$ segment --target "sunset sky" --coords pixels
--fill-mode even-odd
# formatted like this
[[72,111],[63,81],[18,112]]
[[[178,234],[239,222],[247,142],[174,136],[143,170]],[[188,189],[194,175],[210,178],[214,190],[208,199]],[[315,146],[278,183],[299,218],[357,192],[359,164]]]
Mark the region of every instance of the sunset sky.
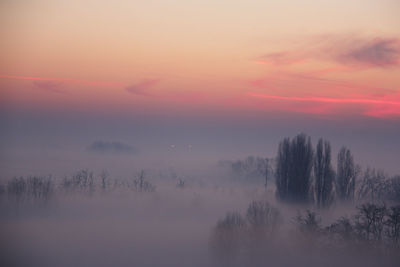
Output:
[[[207,119],[215,119],[215,123],[230,121],[236,125],[245,125],[250,120],[255,124],[268,119],[280,125],[291,124],[299,118],[318,128],[324,129],[324,121],[347,122],[341,126],[344,130],[349,125],[368,125],[374,131],[383,130],[379,134],[371,133],[369,140],[387,140],[400,133],[400,0],[340,0],[258,1],[254,0],[152,1],[96,1],[52,0],[34,1],[6,0],[0,2],[0,91],[1,119],[11,125],[21,118],[35,118],[51,129],[53,121],[76,120],[77,124],[106,118],[110,121],[135,120],[152,120],[165,122],[164,118],[176,125],[190,121],[193,125]],[[11,133],[3,136],[3,144],[11,140]],[[294,133],[305,128],[293,126]],[[339,130],[331,136],[342,136]],[[310,133],[320,134],[311,127]]]

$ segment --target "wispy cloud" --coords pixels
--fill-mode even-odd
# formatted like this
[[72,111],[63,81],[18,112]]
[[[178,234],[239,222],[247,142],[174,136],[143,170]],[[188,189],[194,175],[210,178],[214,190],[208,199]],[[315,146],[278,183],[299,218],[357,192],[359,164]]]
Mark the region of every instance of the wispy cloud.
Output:
[[129,93],[142,96],[149,96],[153,95],[149,92],[149,89],[158,83],[159,83],[159,79],[151,79],[147,80],[144,80],[138,83],[126,87],[126,89]]
[[368,116],[383,118],[398,117],[400,116],[400,93],[397,93],[383,96],[379,98],[373,98],[365,96],[345,97],[333,97],[311,96],[288,96],[276,95],[253,92],[247,92],[248,96],[268,101],[266,107],[274,109],[280,109],[305,113],[320,114],[339,114],[351,110],[354,112]]
[[[300,46],[291,50],[276,51],[262,55],[256,58],[255,62],[261,64],[271,64],[277,66],[282,66],[303,63],[310,60],[327,61],[341,65],[348,65],[352,66],[354,70],[375,67],[386,67],[400,65],[400,40],[395,38],[387,38],[379,37],[369,38],[356,36],[340,35],[323,35],[309,38]],[[336,67],[330,69],[337,71],[346,69]]]
[[40,89],[46,91],[54,93],[61,93],[63,94],[67,92],[62,88],[63,83],[62,82],[54,81],[46,81],[36,80],[38,81],[34,81],[33,84],[35,87]]
[[384,67],[396,65],[400,64],[399,58],[400,52],[400,41],[395,39],[383,39],[378,38],[361,44],[357,47],[353,48],[349,48],[349,51],[339,56],[340,60],[345,63],[355,64],[359,64],[371,66]]
[[265,64],[278,65],[276,66],[283,65],[290,65],[300,63],[306,61],[307,59],[306,55],[303,55],[300,53],[292,51],[282,51],[280,52],[265,54],[259,57],[256,61],[256,63],[261,64]]
[[82,79],[64,78],[40,77],[34,76],[26,76],[6,75],[0,75],[0,78],[7,79],[23,80],[44,81],[61,82],[65,83],[69,83],[82,84],[91,86],[108,87],[122,87],[125,85],[122,83],[118,82],[96,81],[84,80]]
[[373,68],[379,69],[400,66],[400,40],[395,38],[368,38],[355,35],[335,35],[331,34],[311,37],[300,43],[290,50],[284,50],[262,55],[256,59],[256,63],[267,64],[271,65],[266,76],[249,81],[250,86],[254,88],[247,95],[264,101],[256,101],[259,106],[266,106],[271,109],[320,114],[337,114],[347,112],[383,118],[393,117],[400,118],[400,89],[392,83],[381,83],[385,86],[379,86],[379,80],[372,80],[373,76],[369,76],[364,82],[359,79],[352,79],[351,73]]
[[321,97],[293,97],[281,96],[249,92],[248,95],[256,97],[263,98],[278,100],[287,101],[313,102],[332,103],[344,104],[348,103],[359,104],[376,104],[391,105],[400,106],[400,101],[391,101],[379,99],[356,98],[343,98]]

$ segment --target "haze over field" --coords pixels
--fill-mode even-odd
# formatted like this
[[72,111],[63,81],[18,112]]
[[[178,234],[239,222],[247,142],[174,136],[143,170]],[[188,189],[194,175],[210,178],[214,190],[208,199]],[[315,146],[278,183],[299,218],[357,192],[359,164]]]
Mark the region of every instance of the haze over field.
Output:
[[[398,240],[394,238],[400,231],[390,220],[400,199],[400,85],[400,4],[399,0],[338,0],[260,1],[256,0],[212,1],[150,0],[146,1],[4,0],[0,2],[0,202],[0,248],[8,254],[0,253],[0,261],[13,266],[233,266],[264,266],[269,258],[272,265],[292,265],[281,251],[291,251],[298,262],[305,266],[335,265],[338,252],[346,266],[375,265],[384,258],[388,267],[399,259],[390,254],[380,254],[382,247],[398,250]],[[269,217],[263,224],[270,232],[271,222],[280,217],[282,226],[277,237],[267,236],[266,240],[253,240],[254,220],[246,214],[251,207],[262,214],[274,214],[275,207],[281,215]],[[359,206],[367,202],[375,205],[370,210],[380,213],[379,234],[365,233],[359,220],[365,217]],[[302,233],[311,220],[312,241],[288,237]],[[324,171],[318,172],[318,156],[325,165]],[[286,203],[298,196],[306,203]],[[345,232],[348,236],[344,243],[335,241]],[[340,246],[350,249],[351,253],[340,254]],[[349,166],[347,177],[339,166]],[[298,153],[297,149],[313,152],[309,155]],[[346,242],[349,235],[357,244]],[[324,262],[319,254],[333,261]],[[344,215],[350,221],[338,221]],[[300,164],[295,160],[308,158]],[[348,179],[343,192],[343,180]],[[309,248],[322,247],[322,251]]]

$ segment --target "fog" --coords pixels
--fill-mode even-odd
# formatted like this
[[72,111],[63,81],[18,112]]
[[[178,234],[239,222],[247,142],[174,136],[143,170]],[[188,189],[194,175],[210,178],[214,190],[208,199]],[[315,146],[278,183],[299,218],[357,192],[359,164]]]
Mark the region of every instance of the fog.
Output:
[[[271,179],[266,189],[263,177],[255,177],[251,180],[243,180],[222,166],[205,169],[197,172],[167,169],[148,169],[143,172],[146,183],[153,185],[154,189],[139,188],[137,182],[141,174],[137,172],[125,177],[117,177],[109,173],[93,173],[93,184],[78,183],[71,185],[66,182],[70,178],[52,177],[53,185],[51,193],[39,195],[19,194],[1,193],[0,233],[1,237],[1,266],[214,266],[322,266],[396,266],[399,259],[398,249],[379,247],[349,243],[330,243],[325,240],[320,241],[317,233],[304,234],[299,229],[295,218],[309,209],[317,212],[323,226],[327,226],[343,216],[353,218],[361,201],[349,204],[337,203],[326,209],[318,209],[313,205],[285,204],[276,200],[274,183]],[[218,224],[229,211],[244,214],[252,201],[266,202],[279,211],[279,220],[272,233],[264,239],[262,233],[253,235],[250,228],[242,233],[223,229],[223,240],[219,239]]]
[[[372,241],[362,234],[358,217],[360,205],[371,201],[376,204],[385,203],[388,211],[399,202],[383,189],[379,199],[355,197],[353,202],[342,202],[337,199],[327,208],[319,208],[313,203],[288,203],[278,200],[274,174],[270,174],[265,188],[265,166],[258,167],[243,165],[238,173],[236,162],[243,162],[250,155],[264,159],[272,159],[270,168],[275,169],[279,142],[285,137],[292,137],[301,131],[310,134],[314,146],[320,136],[330,140],[332,145],[332,165],[336,169],[337,153],[342,145],[349,147],[363,173],[369,165],[385,171],[385,181],[395,181],[394,175],[399,173],[398,158],[399,145],[397,141],[398,125],[388,123],[382,128],[369,129],[369,122],[379,125],[379,121],[362,121],[355,124],[334,122],[317,123],[301,119],[282,122],[273,119],[247,122],[214,119],[180,120],[150,118],[146,121],[73,118],[60,120],[49,116],[33,117],[3,118],[4,130],[1,134],[0,225],[0,265],[5,266],[287,266],[396,266],[399,261],[398,240],[393,246],[391,236]],[[273,227],[267,223],[261,232],[253,227],[247,214],[249,205],[254,201],[277,210],[277,223]],[[341,218],[348,218],[354,230],[349,240],[342,240],[342,232],[331,232],[333,225]],[[307,209],[316,214],[315,228],[310,233],[306,219]],[[363,180],[361,172],[356,181],[356,193]]]
[[[146,116],[134,115],[130,118],[109,115],[104,117],[68,114],[45,114],[34,112],[28,115],[24,113],[2,114],[0,121],[3,129],[0,133],[0,155],[1,179],[22,175],[70,174],[75,170],[86,168],[97,170],[107,169],[118,175],[131,175],[133,169],[152,168],[205,169],[220,160],[244,158],[249,155],[256,155],[264,157],[274,157],[282,138],[304,132],[310,135],[315,143],[321,136],[331,141],[334,155],[343,145],[350,148],[354,154],[358,164],[382,169],[392,174],[400,173],[398,159],[400,126],[397,121],[383,121],[371,118],[352,118],[339,120],[293,115],[285,118],[276,118],[262,114],[245,114],[237,118],[221,115],[199,117],[150,115]],[[90,149],[97,142],[110,145],[102,151]],[[113,149],[112,144],[120,145],[119,150]],[[126,147],[123,152],[120,147]]]

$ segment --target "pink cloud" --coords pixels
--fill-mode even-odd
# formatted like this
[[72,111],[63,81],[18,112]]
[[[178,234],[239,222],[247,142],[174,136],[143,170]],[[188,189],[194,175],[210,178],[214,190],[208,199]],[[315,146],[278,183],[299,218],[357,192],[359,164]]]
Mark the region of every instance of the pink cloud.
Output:
[[63,83],[59,81],[55,81],[39,80],[34,80],[33,83],[34,86],[42,90],[54,93],[65,93],[67,92],[63,89],[62,88]]
[[70,83],[81,84],[93,86],[106,87],[120,87],[124,85],[123,83],[117,82],[94,81],[92,81],[79,79],[67,78],[57,78],[43,77],[25,76],[5,75],[0,75],[0,78],[12,79],[21,80],[45,81],[61,82]]
[[283,52],[271,53],[260,56],[256,61],[256,63],[261,64],[282,65],[289,65],[301,63],[306,61],[307,59],[306,55],[303,55],[300,53],[292,51],[281,51]]
[[145,80],[135,84],[126,87],[126,90],[130,93],[137,95],[145,96],[149,96],[153,95],[149,92],[149,89],[158,83],[159,83],[159,79],[148,79],[150,80]]
[[265,107],[269,109],[282,110],[305,113],[322,115],[325,114],[341,114],[350,112],[350,114],[357,114],[381,118],[396,118],[400,117],[400,93],[384,96],[379,98],[363,97],[350,97],[352,96],[337,98],[339,97],[324,97],[302,96],[289,96],[275,95],[252,92],[247,92],[248,96],[262,100],[268,101],[264,103]]
[[391,105],[400,106],[400,101],[392,101],[380,99],[355,98],[342,98],[320,97],[292,97],[272,95],[267,94],[263,94],[252,92],[248,92],[248,95],[255,97],[262,98],[277,100],[287,101],[304,102],[320,102],[324,103],[355,104],[376,104]]
[[310,60],[315,60],[333,62],[348,68],[336,67],[324,70],[329,72],[336,71],[363,70],[361,69],[376,67],[388,67],[400,65],[400,40],[395,38],[384,38],[380,37],[372,38],[344,35],[324,35],[323,37],[319,36],[308,38],[303,45],[292,50],[288,50],[278,51],[262,55],[256,58],[255,62],[259,64],[269,64],[277,66],[281,66],[297,64]]
[[373,67],[386,67],[400,64],[399,55],[400,57],[400,41],[396,39],[389,39],[377,38],[358,44],[354,47],[348,48],[348,51],[344,51],[343,54],[339,55],[337,58],[345,64],[365,65]]

